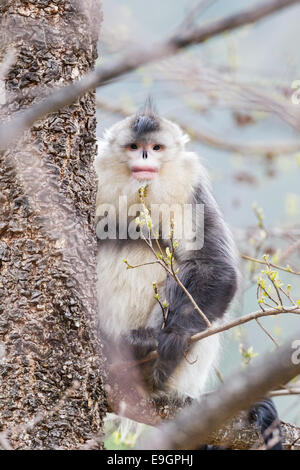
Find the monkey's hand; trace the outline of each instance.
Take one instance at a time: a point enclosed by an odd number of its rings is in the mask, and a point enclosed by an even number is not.
[[[184,357],[185,353],[188,351],[189,345],[190,332],[174,325],[174,326],[165,327],[158,335],[158,354],[159,356],[155,362],[153,369],[152,380],[152,386],[154,391],[163,391],[171,374],[173,373],[176,367]]]
[[[155,350],[158,348],[158,344],[156,331],[152,328],[141,328],[137,329],[131,330],[129,332],[121,336],[119,343],[119,351],[122,356],[128,358],[132,360],[138,360],[143,358],[147,356],[150,352]]]

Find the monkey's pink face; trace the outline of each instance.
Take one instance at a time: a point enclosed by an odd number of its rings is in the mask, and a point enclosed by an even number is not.
[[[162,145],[157,143],[147,143],[133,142],[125,146],[125,148],[129,158],[129,167],[132,173],[133,178],[137,179],[138,181],[153,180],[158,176],[160,168],[160,153],[166,148]]]

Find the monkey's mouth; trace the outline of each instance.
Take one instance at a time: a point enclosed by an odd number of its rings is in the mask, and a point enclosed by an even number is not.
[[[158,174],[158,169],[154,167],[147,166],[133,166],[131,169],[133,177],[139,181],[144,180],[153,180]]]

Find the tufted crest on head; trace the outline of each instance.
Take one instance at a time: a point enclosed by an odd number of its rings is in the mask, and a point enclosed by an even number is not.
[[[160,127],[160,123],[159,118],[156,111],[151,98],[149,97],[146,101],[143,107],[139,112],[134,118],[132,124],[132,129],[136,135],[137,138],[142,136],[145,134],[159,131]]]

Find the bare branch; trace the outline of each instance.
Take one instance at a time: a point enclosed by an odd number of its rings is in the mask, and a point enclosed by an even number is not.
[[[276,308],[262,311],[260,310],[249,314],[231,321],[219,326],[213,326],[201,332],[196,334],[191,337],[189,343],[192,344],[203,339],[216,334],[220,333],[249,322],[250,321],[255,320],[259,318],[287,313],[290,313],[300,315],[300,308],[296,307],[287,307],[283,306],[280,310]],[[119,373],[125,373],[128,369],[152,360],[158,357],[157,351],[153,351],[143,359],[136,361],[132,361],[113,364],[110,366],[110,370],[115,372],[119,370]]]
[[[245,155],[271,155],[273,156],[287,154],[292,154],[300,150],[300,142],[279,142],[275,144],[262,142],[243,143],[226,140],[210,132],[194,128],[186,125],[180,122],[180,118],[172,116],[166,116],[171,120],[177,122],[184,131],[193,139],[200,142],[204,145],[229,152],[233,152]],[[131,115],[133,111],[121,106],[106,102],[97,98],[97,107],[102,110],[125,117]]]
[[[213,4],[217,0],[201,0],[197,2],[196,2],[195,6],[192,8],[180,25],[178,29],[178,30],[182,30],[183,32],[187,29],[188,29],[195,24],[194,23],[198,16],[201,14]]]
[[[276,269],[287,272],[291,274],[298,275],[300,275],[300,272],[293,269],[289,266],[284,267],[279,265],[251,257],[247,255],[241,255],[242,258],[249,261],[267,266],[270,266]]]
[[[291,97],[292,91],[286,87],[282,88],[270,83],[265,84],[265,81],[257,80],[257,77],[252,77],[251,81],[237,78],[235,73],[231,70],[227,71],[219,68],[214,68],[205,66],[199,62],[183,56],[180,61],[176,60],[175,65],[169,59],[167,71],[165,75],[167,79],[172,80],[176,77],[176,83],[181,82],[185,92],[188,88],[193,93],[198,92],[198,96],[204,95],[205,99],[205,103],[193,103],[193,110],[202,112],[205,109],[213,107],[227,108],[233,111],[240,111],[241,108],[250,112],[257,111],[275,115],[282,121],[297,130],[299,129],[300,119],[299,107],[292,103]],[[159,73],[159,79],[162,76],[161,67]]]
[[[75,100],[89,91],[114,79],[130,72],[141,66],[177,53],[183,48],[203,42],[226,31],[235,29],[244,25],[255,22],[271,14],[294,4],[300,3],[300,0],[269,0],[261,4],[255,5],[246,9],[239,13],[201,25],[183,33],[177,31],[168,39],[145,48],[130,52],[121,59],[110,64],[103,64],[94,71],[89,73],[79,81],[55,90],[48,97],[26,110],[20,113],[11,121],[0,126],[0,149],[4,149],[21,135],[23,131],[29,128],[38,120],[50,113],[54,112],[67,105],[72,104]]]
[[[233,448],[237,450],[245,450],[250,448],[255,445],[260,445],[263,443],[260,432],[255,423],[250,423],[248,417],[248,413],[243,412],[238,414],[235,418],[224,424],[207,438],[206,443],[210,445]],[[169,397],[165,396],[156,403],[149,399],[137,402],[136,407],[130,407],[124,400],[128,399],[127,395],[122,402],[123,406],[121,416],[129,418],[141,423],[157,427],[163,424],[164,422],[175,418],[177,414],[185,408],[191,406],[191,402],[188,401],[184,402],[177,401]],[[293,445],[300,437],[300,428],[289,423],[281,422],[282,438],[283,444],[286,449],[291,449]],[[110,409],[110,411],[118,414],[120,407],[115,403],[119,403],[120,396],[116,397],[117,393],[115,388],[108,393],[114,395],[114,403],[115,407]],[[268,394],[270,396],[284,396],[288,395],[286,390],[279,390]],[[88,449],[92,448],[97,441],[97,436],[81,448]],[[300,449],[300,442],[294,445],[295,450]],[[292,392],[290,395],[297,394]]]
[[[287,389],[277,390],[270,392],[269,396],[274,397],[285,396],[296,395],[300,395],[300,388],[290,388],[292,389]]]
[[[169,250],[169,256],[164,256],[157,237],[151,228],[148,227],[148,223],[150,220],[152,225],[151,217],[148,209],[145,203],[145,199],[146,188],[140,188],[140,201],[143,206],[143,211],[141,214],[142,221],[141,219],[138,225],[145,224],[148,228],[149,234],[149,238],[145,237],[141,231],[141,237],[145,242],[152,252],[156,260],[169,275],[172,276],[175,281],[183,291],[188,298],[192,304],[194,308],[199,314],[202,318],[208,327],[211,327],[211,323],[207,317],[197,304],[192,296],[179,279],[175,270],[174,263],[174,231],[172,227],[171,231],[170,238],[171,249],[171,253]],[[156,252],[153,246],[151,238],[152,234],[161,254],[159,254]],[[126,260],[125,261],[125,262],[129,268],[130,266]],[[143,266],[141,265],[136,267]]]
[[[228,380],[218,390],[203,398],[199,404],[195,404],[180,413],[175,420],[164,425],[158,430],[154,430],[147,434],[147,439],[141,439],[138,445],[138,449],[194,449],[207,442],[211,434],[235,416],[242,410],[247,410],[257,401],[271,390],[281,385],[288,382],[300,373],[300,363],[292,360],[292,356],[295,351],[292,346],[294,341],[300,339],[300,330],[298,334],[286,342],[284,346],[257,361],[254,365],[249,365],[246,370],[237,373]]]
[[[279,344],[270,332],[266,329],[258,319],[256,319],[256,321],[259,326],[262,330],[270,339],[276,347],[279,347]]]
[[[141,423],[156,427],[161,426],[163,422],[175,419],[179,412],[193,404],[191,399],[182,400],[176,399],[172,396],[162,395],[156,399],[145,398],[141,400],[132,399],[136,392],[126,389],[124,393],[115,383],[107,390],[110,407],[109,411]],[[248,417],[248,413],[242,412],[234,418],[226,423],[223,423],[220,428],[207,437],[206,444],[233,448],[239,450],[248,449],[255,445],[259,445],[263,444],[259,429],[257,427],[256,423],[250,423]],[[283,444],[287,449],[291,449],[293,445],[300,437],[300,428],[288,423],[281,422]],[[278,390],[268,393],[268,396],[280,396],[295,395],[300,392],[298,388],[291,388],[289,394],[287,389]],[[84,447],[86,449],[92,448],[95,438]],[[300,450],[300,442],[293,447]]]
[[[275,155],[291,154],[300,150],[300,142],[283,142],[272,144],[257,142],[246,144],[223,139],[216,135],[203,130],[195,129],[181,125],[191,136],[194,139],[207,146],[220,149],[225,151],[238,153],[244,155],[261,155],[265,156],[268,155],[277,156]],[[176,119],[177,123],[178,119]]]
[[[262,438],[259,431],[255,425],[256,424],[250,424],[246,413],[242,413],[235,418],[224,425],[210,436],[207,443],[211,445],[232,448],[236,450],[245,450],[260,446],[264,447]],[[281,422],[282,439],[283,445],[286,450],[300,450],[300,445],[298,441],[300,437],[300,428],[288,423]]]

